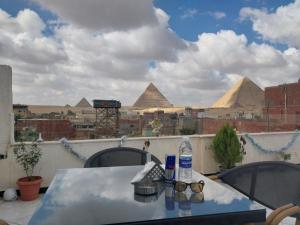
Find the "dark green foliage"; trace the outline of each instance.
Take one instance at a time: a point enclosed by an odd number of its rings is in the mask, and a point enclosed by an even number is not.
[[[20,141],[28,141],[33,142],[37,140],[39,135],[38,134],[38,133],[35,128],[31,127],[28,127],[24,128],[24,129],[21,134]]]
[[[279,154],[282,158],[284,161],[290,160],[291,158],[291,154],[290,153],[280,152]]]
[[[15,140],[16,142],[20,142],[21,140],[21,132],[17,130],[15,130],[14,133]]]
[[[219,131],[216,135],[213,140],[212,147],[214,152],[215,158],[216,161],[220,164],[223,169],[228,169],[234,167],[236,162],[241,162],[241,161],[243,157],[241,146],[238,138],[235,131],[234,130],[230,125],[226,124]]]
[[[185,128],[181,128],[183,129],[180,129],[180,134],[183,135],[191,135],[196,133],[194,129]]]
[[[16,160],[23,168],[26,174],[26,176],[30,179],[28,180],[32,180],[33,171],[35,167],[39,161],[42,155],[41,152],[41,150],[36,143],[32,143],[30,146],[30,147],[25,145],[24,142],[21,142],[21,143],[15,146],[13,150],[16,158]]]
[[[76,113],[72,112],[74,111],[68,110],[67,112],[67,116],[76,116]]]
[[[15,117],[15,121],[20,120],[18,119],[22,119],[22,116],[18,114],[16,114]]]

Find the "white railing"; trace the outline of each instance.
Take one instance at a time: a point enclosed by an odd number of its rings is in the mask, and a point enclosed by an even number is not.
[[[58,141],[44,142],[40,144],[43,153],[42,158],[34,173],[43,176],[43,186],[48,186],[53,178],[57,169],[83,167],[84,161],[82,158],[88,158],[93,154],[104,149],[119,146],[121,139],[101,139],[99,140],[81,140],[67,141],[72,147],[72,151],[77,153],[72,155],[71,152],[66,150],[64,145]],[[214,160],[212,151],[210,147],[212,139],[214,135],[192,135],[190,137],[193,148],[193,169],[204,174],[210,174],[218,171],[218,166]],[[146,140],[150,139],[150,146],[148,150],[164,163],[165,153],[173,153],[177,154],[178,147],[181,140],[181,136],[167,136],[163,137],[151,137],[127,138],[121,145],[125,147],[127,146],[142,149]],[[24,175],[20,165],[16,164],[11,145],[6,159],[0,160],[0,192],[9,187],[14,187],[16,180]],[[278,133],[264,133],[250,134],[254,141],[266,149],[279,149],[289,143],[295,132],[282,132]],[[281,154],[267,154],[259,149],[248,140],[245,148],[246,154],[242,163],[246,163],[258,161],[271,160],[282,160]],[[300,137],[284,152],[291,154],[291,162],[300,163]],[[76,155],[76,154],[81,155],[81,160]]]

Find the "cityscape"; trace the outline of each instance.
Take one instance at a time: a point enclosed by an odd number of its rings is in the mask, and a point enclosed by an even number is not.
[[[300,225],[300,15],[300,0],[128,0],[0,0],[0,225],[232,225]]]
[[[300,78],[298,82],[269,87],[261,88],[248,78],[244,77],[235,84],[220,98],[210,107],[205,108],[189,106],[183,107],[174,106],[152,82],[149,85],[132,106],[122,106],[108,108],[104,105],[101,110],[91,103],[84,97],[74,106],[67,105],[63,106],[31,105],[16,104],[13,106],[15,117],[15,137],[24,136],[26,132],[34,132],[41,135],[42,139],[49,141],[64,138],[71,139],[92,139],[118,137],[124,136],[133,137],[169,136],[174,135],[215,134],[223,125],[228,123],[241,133],[252,133],[300,130]]]

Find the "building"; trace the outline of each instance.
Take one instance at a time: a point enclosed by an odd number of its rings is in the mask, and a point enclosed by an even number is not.
[[[43,140],[47,141],[58,140],[62,138],[73,139],[74,139],[75,135],[75,129],[72,125],[70,121],[66,120],[44,119],[20,119],[16,121],[15,126],[15,131],[21,135],[22,135],[22,131],[23,133],[26,128],[29,128],[36,131],[37,133],[41,133]]]
[[[28,105],[18,104],[13,104],[13,110],[15,117],[22,118],[28,118],[30,115],[30,111],[28,109]]]
[[[264,95],[264,106],[261,108],[261,94],[257,95],[257,93],[250,98],[246,97],[245,99],[241,99],[235,103],[232,99],[223,97],[223,100],[226,99],[221,106],[227,106],[241,105],[240,103],[248,102],[246,105],[244,103],[245,108],[237,107],[221,108],[225,111],[223,113],[216,108],[207,110],[199,122],[198,126],[200,130],[199,132],[204,134],[215,133],[226,123],[230,124],[240,132],[267,132],[300,130],[300,81],[295,83],[285,84],[265,88]],[[255,103],[251,98],[255,98],[259,96],[259,104],[256,104],[257,109],[262,110],[262,115],[252,107],[248,108],[250,102]],[[236,93],[240,96],[235,96],[234,99],[240,98],[243,94]],[[247,92],[259,92],[252,87],[252,91],[248,90]],[[222,101],[218,102],[222,104]]]
[[[298,82],[294,83],[278,85],[278,86],[267,87],[265,90],[265,99],[264,116],[267,121],[271,121],[275,120],[277,123],[284,124],[295,125],[295,129],[299,129],[300,123],[300,79]]]
[[[119,121],[119,133],[122,137],[122,135],[133,136],[141,136],[142,134],[140,126],[140,119],[127,119],[121,118]]]

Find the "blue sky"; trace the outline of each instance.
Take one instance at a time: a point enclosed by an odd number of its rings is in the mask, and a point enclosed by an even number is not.
[[[215,33],[221,29],[232,30],[239,34],[245,34],[250,42],[256,41],[254,42],[262,43],[263,41],[257,33],[252,30],[252,23],[249,21],[239,21],[239,14],[242,7],[251,7],[266,10],[271,12],[279,6],[288,4],[294,1],[289,0],[278,0],[274,1],[262,0],[222,0],[224,1],[216,0],[155,0],[154,5],[162,9],[170,15],[170,26],[178,35],[187,40],[193,41],[197,40],[198,35],[204,32],[210,32]],[[282,45],[271,43],[275,46],[281,49],[285,49],[287,45]],[[213,13],[224,13],[224,17],[216,18]],[[191,16],[184,17],[186,13]]]
[[[13,67],[13,83],[14,99],[15,103],[40,104],[76,104],[83,96],[90,100],[97,98],[117,99],[130,106],[152,81],[174,105],[186,105],[209,106],[221,96],[236,82],[245,75],[262,88],[298,80],[300,72],[300,0],[278,0],[274,1],[262,0],[206,0],[86,0],[0,0],[0,61]],[[129,90],[124,94],[124,90]]]
[[[218,0],[154,0],[154,6],[163,9],[170,17],[169,25],[179,36],[189,41],[193,41],[197,40],[198,35],[204,32],[211,32],[215,33],[221,29],[228,29],[236,31],[239,34],[245,34],[250,42],[256,41],[254,42],[262,43],[263,41],[257,33],[252,30],[252,23],[249,21],[239,21],[239,14],[242,7],[251,7],[265,10],[271,12],[281,5],[286,5],[294,1],[291,0],[278,0],[274,1],[262,0],[226,0],[222,1]],[[52,20],[56,20],[57,16],[52,12],[29,0],[0,0],[0,7],[11,14],[12,16],[16,16],[19,11],[25,8],[29,8],[37,12],[45,22]],[[287,45],[269,43],[281,49],[285,49]],[[216,17],[213,13],[224,13],[224,16]],[[46,30],[46,33],[51,32]]]

